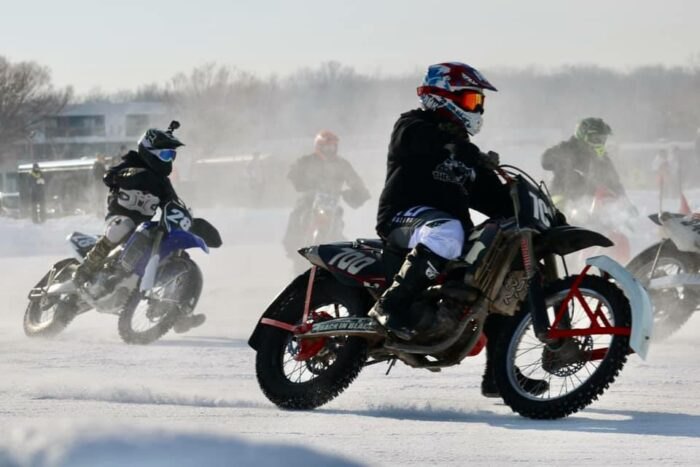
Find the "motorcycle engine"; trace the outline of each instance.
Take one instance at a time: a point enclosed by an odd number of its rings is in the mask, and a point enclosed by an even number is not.
[[[413,340],[417,343],[427,343],[446,338],[452,334],[459,324],[469,313],[470,305],[474,303],[480,294],[477,290],[466,288],[461,281],[452,284],[448,283],[432,287],[426,291],[426,294],[411,306],[411,314],[425,317],[418,329],[419,335]]]
[[[511,316],[515,314],[520,304],[526,298],[528,291],[528,282],[525,270],[516,270],[510,272],[506,277],[496,299],[491,304],[491,311],[495,313]]]
[[[138,263],[148,251],[151,245],[151,239],[148,231],[136,231],[124,249],[119,260],[121,268],[127,273],[133,271]]]

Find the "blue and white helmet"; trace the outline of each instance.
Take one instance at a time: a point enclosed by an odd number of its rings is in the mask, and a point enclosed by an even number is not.
[[[482,116],[484,109],[484,89],[498,91],[479,71],[466,64],[458,62],[448,62],[430,65],[421,85],[416,89],[423,108],[444,113],[454,121],[463,126],[470,135],[475,135],[480,131],[483,121]]]

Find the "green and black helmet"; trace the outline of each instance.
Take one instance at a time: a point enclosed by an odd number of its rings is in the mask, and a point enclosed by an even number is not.
[[[605,155],[605,144],[608,137],[612,132],[611,128],[603,119],[599,118],[590,117],[582,120],[578,123],[575,132],[575,137],[580,140],[592,146],[596,153],[600,156]]]

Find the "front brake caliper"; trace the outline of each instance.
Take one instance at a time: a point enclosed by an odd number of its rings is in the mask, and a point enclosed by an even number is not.
[[[301,339],[299,343],[299,348],[298,353],[294,356],[294,360],[299,361],[306,361],[316,356],[326,345],[328,338],[311,338],[309,339]],[[329,320],[334,318],[330,314],[324,311],[317,312],[316,310],[310,313],[310,322],[305,324],[313,325],[311,324]]]

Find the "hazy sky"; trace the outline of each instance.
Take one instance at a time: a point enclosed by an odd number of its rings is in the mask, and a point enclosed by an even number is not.
[[[700,1],[694,0],[458,0],[454,1],[374,0],[254,0],[209,0],[183,1],[147,0],[0,0],[0,53],[12,61],[33,60],[50,67],[57,85],[73,85],[78,94],[98,87],[108,91],[130,89],[149,82],[164,83],[176,73],[212,61],[267,75],[271,73],[286,74],[305,66],[315,66],[324,61],[337,60],[362,72],[403,73],[440,61],[460,60],[481,68],[531,65],[546,68],[567,64],[584,63],[624,69],[643,64],[687,65],[691,60],[700,61]]]

